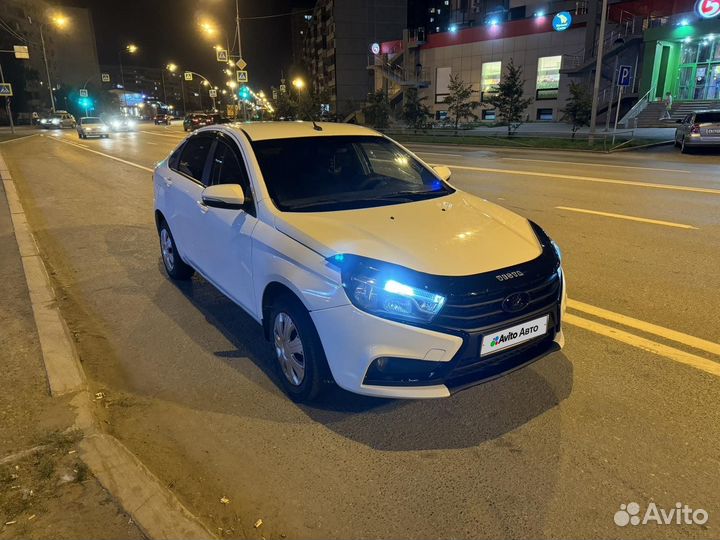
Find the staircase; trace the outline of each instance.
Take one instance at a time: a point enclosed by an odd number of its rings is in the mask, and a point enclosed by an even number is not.
[[[693,101],[675,101],[671,110],[671,119],[667,120],[660,120],[665,108],[664,103],[655,101],[648,103],[645,109],[637,115],[636,119],[638,128],[651,127],[676,127],[676,121],[680,120],[693,111],[697,110],[714,109],[720,109],[720,100],[695,100]]]

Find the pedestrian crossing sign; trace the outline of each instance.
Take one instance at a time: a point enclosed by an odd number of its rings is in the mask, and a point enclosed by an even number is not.
[[[237,73],[237,81],[242,83],[246,83],[250,81],[248,79],[248,75],[247,71],[243,70],[239,70]]]

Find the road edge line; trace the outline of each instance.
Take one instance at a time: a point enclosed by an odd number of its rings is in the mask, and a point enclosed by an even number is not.
[[[60,309],[45,266],[27,220],[13,180],[3,157],[0,152],[0,174],[11,218],[14,236],[20,255],[51,395],[55,397],[74,393],[71,404],[76,414],[73,426],[83,431],[84,437],[79,444],[81,458],[101,484],[133,519],[144,534],[153,539],[194,539],[215,537],[145,465],[119,439],[98,430],[93,404],[87,389],[87,382],[75,347]]]

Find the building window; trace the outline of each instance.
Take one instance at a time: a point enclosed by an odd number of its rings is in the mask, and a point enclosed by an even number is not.
[[[496,93],[496,88],[500,81],[502,68],[502,61],[497,61],[495,62],[487,62],[482,64],[481,81],[481,101],[483,101],[486,95]]]
[[[451,71],[451,67],[438,67],[436,70],[435,99],[435,103],[442,103],[447,95],[449,94],[449,86]]]
[[[536,84],[536,100],[557,99],[560,79],[560,71],[562,56],[553,56],[551,57],[542,57],[538,59],[538,68]]]
[[[553,108],[538,108],[536,114],[536,120],[541,121],[554,121],[553,114]]]
[[[482,112],[482,120],[487,121],[495,121],[496,119],[496,112],[495,110],[483,109]]]

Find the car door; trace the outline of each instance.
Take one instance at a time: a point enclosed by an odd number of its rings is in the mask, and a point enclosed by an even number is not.
[[[182,148],[176,163],[161,180],[167,188],[167,206],[171,211],[166,216],[180,253],[185,261],[204,273],[202,261],[199,256],[199,250],[203,241],[200,225],[208,208],[201,204],[201,194],[207,183],[209,164],[208,160],[211,148],[214,143],[214,134],[200,133],[189,138]]]
[[[257,223],[255,203],[243,154],[237,144],[227,135],[218,133],[209,164],[209,185],[228,184],[238,184],[242,187],[246,202],[243,210],[206,207],[197,225],[203,240],[198,248],[203,267],[203,272],[220,290],[249,312],[255,304],[252,276],[252,233]]]

